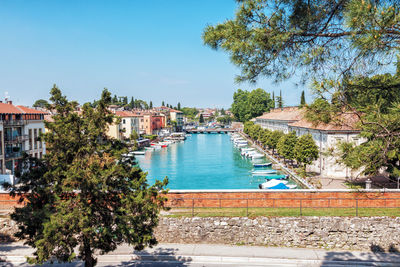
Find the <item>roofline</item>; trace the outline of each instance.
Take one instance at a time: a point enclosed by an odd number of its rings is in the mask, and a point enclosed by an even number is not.
[[[307,129],[319,131],[326,132],[330,133],[330,132],[334,133],[339,132],[356,133],[360,133],[362,131],[358,130],[325,130],[312,128],[306,127],[297,126],[287,125],[290,127],[296,128]]]

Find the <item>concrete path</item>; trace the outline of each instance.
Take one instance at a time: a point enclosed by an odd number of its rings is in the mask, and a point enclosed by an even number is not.
[[[116,250],[106,255],[102,255],[98,256],[99,266],[211,266],[298,266],[400,266],[400,253],[381,253],[350,251],[331,251],[312,249],[303,249],[249,246],[235,246],[200,244],[161,244],[153,248],[149,248],[139,252],[133,250],[133,248],[125,245],[121,246]],[[26,263],[26,257],[32,254],[34,250],[20,243],[11,243],[9,244],[0,244],[0,266],[31,266]],[[57,266],[83,266],[81,262],[74,262],[69,264],[57,264]],[[43,266],[55,266],[49,264]]]

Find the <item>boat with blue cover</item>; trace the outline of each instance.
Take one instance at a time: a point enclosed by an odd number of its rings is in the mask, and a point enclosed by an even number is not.
[[[269,167],[272,165],[272,162],[268,162],[270,163],[256,163],[252,165],[256,168]]]

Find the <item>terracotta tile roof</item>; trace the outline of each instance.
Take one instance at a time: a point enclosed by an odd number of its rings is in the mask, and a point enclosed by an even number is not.
[[[285,107],[282,109],[279,108],[273,109],[269,112],[262,115],[256,118],[257,119],[277,120],[282,121],[297,121],[303,118],[303,116],[304,110],[297,107]]]
[[[22,113],[29,114],[48,114],[48,112],[46,112],[39,110],[31,108],[24,106],[19,105],[16,107],[20,109],[24,112]]]
[[[24,114],[23,110],[11,104],[5,103],[0,103],[0,114]]]
[[[313,123],[308,121],[304,118],[298,121],[289,124],[289,126],[294,127],[304,128],[325,131],[359,131],[359,128],[357,128],[357,124],[359,121],[359,119],[357,115],[353,113],[343,113],[338,116],[338,117],[328,124],[324,123],[313,124]]]
[[[143,116],[139,113],[138,115],[138,112],[134,112],[126,110],[122,111],[115,111],[115,115],[116,115],[120,117],[140,117]]]
[[[183,112],[178,110],[172,109],[170,109],[170,112],[180,113],[184,113]]]

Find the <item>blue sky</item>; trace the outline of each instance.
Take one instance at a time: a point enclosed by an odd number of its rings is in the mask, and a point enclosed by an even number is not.
[[[48,99],[50,89],[55,82],[69,98],[83,103],[99,98],[101,90],[105,87],[118,96],[131,96],[148,101],[152,100],[155,105],[160,105],[162,101],[174,105],[181,101],[182,106],[213,107],[230,107],[233,93],[238,88],[249,90],[260,87],[278,95],[281,88],[285,105],[294,105],[298,104],[303,87],[297,87],[292,80],[279,85],[263,79],[255,85],[234,83],[234,76],[240,73],[239,69],[232,65],[227,54],[221,51],[215,51],[203,45],[201,37],[204,27],[209,24],[216,24],[234,16],[236,4],[233,0],[195,0],[101,1],[50,1],[38,0],[34,1],[0,0],[0,100],[7,92],[15,104],[32,105],[34,101],[41,98]],[[306,99],[310,99],[306,89]]]

